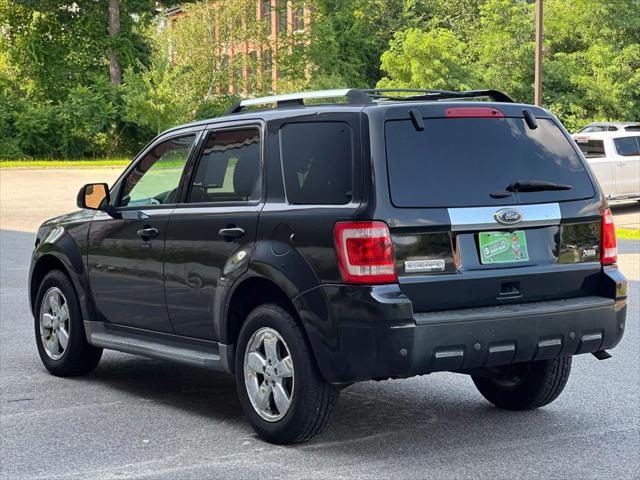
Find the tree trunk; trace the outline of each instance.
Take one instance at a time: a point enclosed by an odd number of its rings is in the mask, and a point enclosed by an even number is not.
[[[109,38],[114,39],[117,37],[120,31],[120,0],[109,0],[108,15],[108,19],[109,23],[108,28]],[[110,80],[113,85],[119,85],[122,80],[122,76],[121,67],[117,57],[117,54],[114,46],[112,45],[109,50],[109,68]]]

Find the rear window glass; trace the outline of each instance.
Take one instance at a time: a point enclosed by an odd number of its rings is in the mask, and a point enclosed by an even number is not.
[[[258,200],[260,192],[260,131],[255,128],[215,132],[209,133],[193,180],[189,197],[189,202],[193,203],[212,202],[242,201]]]
[[[583,153],[586,158],[600,158],[605,157],[605,149],[603,140],[594,140],[586,138],[579,138],[578,136],[575,140],[578,146]]]
[[[352,189],[352,170],[353,156],[352,133],[350,126],[343,122],[306,122],[287,124],[280,129],[281,151],[287,200],[292,204],[346,204],[351,201]]]
[[[612,131],[616,131],[619,129],[618,128],[614,126],[600,125],[597,125],[593,126],[588,126],[581,129],[579,133],[590,133],[595,132]]]
[[[410,120],[386,121],[385,130],[390,189],[393,204],[400,207],[454,207],[503,205],[523,203],[537,203],[589,198],[595,194],[584,165],[572,144],[550,120],[538,119],[539,128],[531,130],[522,118],[441,118],[424,120],[424,131],[417,131]],[[489,195],[494,192],[504,192],[506,187],[513,182],[528,181],[550,182],[572,186],[569,190],[521,192],[502,198],[494,198]]]
[[[640,155],[640,137],[634,137],[627,137],[615,138],[613,139],[616,150],[619,155],[626,156],[635,156]]]

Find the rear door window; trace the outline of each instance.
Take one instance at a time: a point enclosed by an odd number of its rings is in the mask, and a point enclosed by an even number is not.
[[[338,205],[351,203],[352,194],[353,136],[351,128],[347,122],[319,122],[290,123],[283,126],[280,130],[281,155],[287,200],[292,204]]]
[[[619,155],[624,156],[636,156],[640,155],[640,136],[634,136],[632,137],[622,137],[613,139],[616,150]]]
[[[596,140],[587,138],[583,138],[577,137],[575,140],[578,146],[583,153],[585,157],[589,159],[594,158],[602,158],[606,157],[604,144],[603,140]]]
[[[594,190],[584,164],[571,142],[551,120],[538,118],[538,128],[530,129],[522,118],[433,118],[424,120],[424,130],[418,132],[410,119],[387,121],[385,127],[388,172],[392,203],[399,207],[449,207],[482,206],[552,202],[594,197]],[[520,192],[499,198],[489,195],[494,192],[504,192],[507,186],[517,181],[536,181],[549,182],[572,186],[567,190]]]
[[[188,203],[198,203],[252,201],[259,199],[260,194],[261,146],[259,128],[244,128],[231,130],[216,131],[209,133],[192,182]]]

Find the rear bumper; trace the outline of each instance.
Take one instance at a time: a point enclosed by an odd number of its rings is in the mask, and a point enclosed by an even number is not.
[[[603,270],[601,295],[557,300],[414,314],[410,302],[396,285],[373,287],[359,287],[340,285],[323,285],[295,299],[296,307],[307,315],[301,315],[321,370],[327,380],[333,383],[347,383],[377,378],[406,377],[438,371],[462,371],[485,367],[540,360],[610,349],[619,343],[624,333],[626,314],[626,281],[617,269]]]

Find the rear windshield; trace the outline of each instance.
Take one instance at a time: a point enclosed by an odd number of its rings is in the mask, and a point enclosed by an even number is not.
[[[452,207],[501,205],[550,202],[590,198],[595,194],[582,161],[570,142],[552,121],[538,118],[538,129],[530,129],[522,118],[442,118],[424,120],[424,130],[416,131],[411,120],[386,121],[385,128],[388,170],[392,203],[399,207]],[[504,191],[508,185],[519,181],[542,181],[572,186],[569,190],[521,192],[502,198],[494,198],[489,194]]]
[[[595,140],[586,138],[582,138],[578,137],[575,140],[578,146],[585,156],[587,158],[600,158],[605,157],[605,149],[603,140]]]

